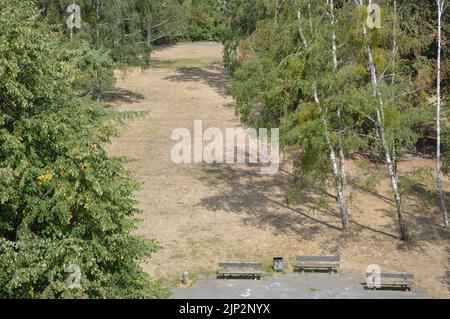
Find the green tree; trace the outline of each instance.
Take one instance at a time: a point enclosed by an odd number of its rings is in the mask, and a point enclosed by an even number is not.
[[[311,8],[306,1],[301,3],[292,1],[281,4],[274,2],[273,19],[266,19],[255,24],[255,30],[247,42],[257,57],[266,57],[262,65],[274,70],[252,71],[244,69],[245,77],[241,78],[243,72],[235,71],[235,79],[246,82],[245,76],[268,87],[260,87],[256,90],[259,96],[251,98],[250,92],[256,92],[245,85],[242,91],[240,82],[234,82],[232,89],[238,101],[238,110],[244,108],[244,115],[251,114],[254,105],[260,103],[263,107],[257,119],[261,126],[275,126],[282,125],[282,137],[286,145],[296,145],[302,153],[296,164],[297,172],[304,178],[309,175],[311,179],[318,181],[323,192],[331,185],[335,187],[341,215],[344,235],[349,233],[349,222],[344,191],[343,160],[339,171],[338,156],[339,142],[336,146],[334,140],[338,140],[330,118],[331,114],[330,86],[337,66],[332,63],[334,54],[331,38],[332,20],[320,23],[319,7]],[[302,19],[302,11],[308,12],[306,19]],[[316,31],[309,26],[318,25]],[[271,41],[275,37],[279,38],[277,42]],[[253,67],[254,63],[248,63]],[[247,100],[253,98],[252,102]]]
[[[68,50],[46,24],[38,21],[39,15],[32,1],[0,0],[0,96],[0,298],[142,298],[167,296],[167,291],[151,281],[139,264],[159,247],[155,242],[143,240],[130,234],[135,226],[135,216],[138,211],[133,195],[138,186],[123,167],[123,159],[109,159],[102,146],[118,133],[114,125],[124,117],[78,96],[74,89],[74,80],[79,72],[76,61],[83,60],[83,52]]]
[[[190,0],[185,2],[188,9],[189,16],[188,20],[189,28],[186,37],[191,40],[196,41],[208,40],[223,41],[230,35],[226,27],[226,17],[228,13],[228,0]]]
[[[369,8],[356,2],[299,0],[281,1],[258,0],[245,2],[235,0],[229,2],[231,27],[234,36],[226,42],[228,65],[233,72],[231,91],[237,102],[237,110],[243,120],[254,126],[281,127],[281,140],[299,155],[294,170],[304,180],[309,177],[324,191],[334,184],[337,192],[345,189],[345,156],[355,152],[386,165],[396,205],[402,239],[410,239],[405,219],[398,176],[396,167],[401,158],[413,149],[421,128],[432,119],[428,101],[432,95],[433,81],[424,82],[427,73],[432,77],[435,51],[424,17],[430,10],[421,11],[413,1],[402,2],[378,1],[382,8],[382,28],[368,30],[365,26]],[[341,208],[341,217],[346,215]]]
[[[70,0],[37,0],[41,18],[65,35],[69,47],[73,49],[82,49],[86,57],[79,62],[85,74],[83,78],[87,82],[81,85],[92,87],[91,94],[98,102],[102,97],[102,92],[111,89],[114,79],[113,71],[115,67],[124,68],[130,65],[145,67],[149,64],[151,50],[153,42],[182,36],[185,28],[182,6],[178,0],[161,1],[157,0],[80,0],[75,3],[80,6],[81,14],[81,28],[69,30],[66,23],[69,14],[66,9],[74,2]]]

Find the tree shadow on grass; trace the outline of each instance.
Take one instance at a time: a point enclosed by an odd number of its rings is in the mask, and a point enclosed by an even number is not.
[[[261,177],[257,167],[253,167],[252,170],[235,165],[207,165],[206,173],[202,180],[210,187],[218,190],[217,195],[206,197],[201,200],[201,205],[212,211],[224,211],[244,215],[244,222],[262,228],[269,226],[273,227],[278,233],[294,232],[306,239],[310,239],[328,229],[334,231],[337,237],[341,231],[341,221],[339,212],[331,209],[323,208],[318,209],[316,203],[322,198],[331,202],[336,199],[332,194],[324,193],[313,187],[309,187],[302,192],[300,206],[289,205],[286,198],[293,176],[281,170],[280,174]],[[398,236],[389,232],[356,222],[352,220],[351,225],[354,232],[365,230],[398,240]]]
[[[321,231],[321,226],[325,226],[335,230],[340,231],[335,218],[320,218],[304,212],[291,209],[286,203],[286,196],[289,186],[289,176],[285,175],[263,176],[259,175],[259,168],[255,166],[244,168],[240,165],[207,165],[205,169],[206,173],[201,179],[211,188],[218,190],[217,195],[206,197],[201,200],[201,205],[211,211],[223,211],[230,212],[244,216],[244,223],[263,228],[267,226],[273,227],[277,233],[295,232],[306,238],[310,238]],[[304,200],[308,202],[314,202],[306,193]]]
[[[227,87],[229,83],[230,77],[227,71],[216,63],[212,63],[208,68],[194,67],[180,67],[175,70],[178,74],[167,77],[163,79],[175,82],[194,82],[207,84],[223,97],[227,96]]]
[[[447,286],[448,291],[450,292],[450,247],[448,247],[447,250],[447,255],[449,256],[447,262],[447,270],[445,275],[443,279],[444,282]]]
[[[357,190],[364,193],[369,194],[383,201],[393,207],[395,207],[395,204],[392,199],[379,193],[373,190],[370,190],[363,187],[356,182],[352,180],[349,180],[348,183],[351,186],[356,190]]]
[[[415,221],[412,223],[411,231],[414,239],[421,241],[449,240],[450,244],[450,231],[443,228],[443,221],[438,202],[438,194],[436,189],[431,190],[424,184],[408,177],[402,177],[401,182],[411,184],[408,192],[403,196],[404,200],[408,200],[407,210],[405,208],[405,214],[409,219]],[[450,193],[446,192],[447,205],[450,204],[448,201]],[[438,211],[438,215],[434,213]]]
[[[406,193],[402,193],[404,208],[404,212],[409,226],[413,241],[412,243],[401,243],[397,246],[400,250],[406,250],[419,247],[413,243],[426,242],[431,242],[437,240],[441,240],[450,239],[450,233],[443,228],[442,224],[435,214],[432,214],[434,208],[432,203],[438,202],[429,199],[437,198],[437,193],[427,189],[426,186],[419,182],[412,183],[414,180],[406,176],[400,176],[401,184],[407,183],[411,185]],[[368,190],[362,187],[352,180],[348,182],[354,189],[358,191],[374,197],[388,204],[392,208],[388,209],[377,209],[377,211],[392,220],[391,232],[398,233],[398,223],[395,203],[393,198],[390,198],[374,190]],[[391,237],[400,239],[399,236],[391,235]]]
[[[110,104],[119,103],[130,103],[128,104],[137,103],[142,101],[145,99],[144,95],[125,89],[117,88],[112,91],[104,93],[103,96],[103,101]]]

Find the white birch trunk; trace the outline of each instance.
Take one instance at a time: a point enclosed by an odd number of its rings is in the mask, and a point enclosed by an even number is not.
[[[349,220],[348,213],[344,191],[343,186],[342,177],[339,172],[336,154],[331,142],[329,131],[328,122],[320,101],[318,95],[316,86],[314,85],[313,91],[314,96],[314,100],[318,107],[321,115],[321,120],[323,124],[326,141],[329,151],[330,162],[335,182],[336,191],[337,195],[337,199],[340,209],[340,213],[342,225],[342,232],[346,235],[350,233],[350,224]]]
[[[341,117],[342,109],[340,104],[337,111],[337,115],[339,123],[338,133],[339,155],[340,160],[339,162],[342,184],[343,190],[347,184],[347,179],[345,167],[345,159],[343,142],[342,121],[342,115]],[[333,28],[332,37],[333,64],[335,73],[337,72],[338,66],[337,52],[336,35],[335,30],[336,20],[334,14],[334,0],[329,0],[331,19],[331,23]]]
[[[307,43],[306,37],[305,37],[301,23],[302,23],[302,17],[300,9],[298,7],[297,12],[297,16],[299,27],[298,25],[298,30],[300,38],[304,47],[307,47],[308,44]]]
[[[445,201],[445,195],[443,189],[443,179],[441,169],[441,61],[442,39],[442,17],[444,6],[444,0],[436,0],[438,7],[438,41],[437,64],[437,116],[436,120],[437,124],[437,141],[436,164],[436,170],[438,186],[438,191],[441,210],[443,215],[444,223],[445,228],[448,228],[449,224],[448,218],[448,214]]]
[[[350,224],[348,216],[348,212],[346,202],[344,191],[342,185],[342,178],[339,171],[336,154],[331,142],[328,123],[318,96],[317,87],[315,83],[313,89],[314,98],[315,102],[318,107],[319,111],[321,115],[321,120],[323,124],[324,130],[327,146],[329,150],[330,164],[332,171],[335,183],[338,204],[340,209],[340,213],[342,224],[342,232],[345,236],[350,233]],[[301,15],[299,8],[297,14],[299,21],[299,29],[300,37],[304,35],[302,26]],[[308,5],[310,25],[312,27],[312,20],[310,7],[310,3],[308,0]],[[305,37],[303,43],[306,48],[308,46],[307,42]]]
[[[312,1],[308,0],[308,10],[309,20],[309,24],[311,35],[312,37],[313,33],[312,16],[311,3],[311,2]]]
[[[152,28],[150,23],[149,21],[147,29],[146,42],[147,47],[150,47],[151,45],[151,34]]]
[[[393,3],[394,9],[394,20],[393,33],[393,37],[392,62],[393,66],[392,68],[393,70],[391,80],[391,84],[393,85],[395,84],[396,76],[395,68],[396,66],[395,56],[397,52],[397,17],[398,19],[397,10],[397,2],[398,1],[394,0],[394,5]]]
[[[73,41],[74,33],[74,27],[73,27],[71,28],[70,29],[70,38],[71,42]],[[73,2],[72,7],[73,9],[75,5],[75,2]]]
[[[396,63],[395,56],[397,53],[397,20],[398,16],[397,11],[397,1],[395,0],[393,2],[394,17],[393,36],[392,61],[392,70],[391,81],[391,85],[394,85],[396,80]],[[394,168],[395,174],[397,171],[397,153],[396,140],[394,137],[393,142],[393,154]]]
[[[405,241],[410,240],[410,236],[405,217],[404,218],[403,212],[401,196],[398,185],[398,179],[387,142],[384,124],[384,105],[382,97],[378,87],[378,83],[377,79],[376,70],[373,59],[371,48],[369,43],[367,43],[366,47],[368,55],[374,98],[378,99],[378,107],[376,113],[378,131],[379,135],[385,155],[385,158],[391,182],[391,186],[393,191],[396,204],[397,211],[400,229],[401,239]],[[364,37],[367,39],[367,30],[364,20],[362,23]],[[359,4],[362,8],[363,3],[362,0],[359,0]],[[368,10],[369,10],[371,4],[370,0]]]
[[[100,15],[100,0],[97,0],[96,3],[96,17],[97,21],[96,28],[96,37],[97,45],[99,45],[100,33],[99,27]]]

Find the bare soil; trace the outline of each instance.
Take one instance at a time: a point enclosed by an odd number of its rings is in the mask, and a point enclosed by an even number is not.
[[[177,143],[171,140],[172,131],[177,128],[193,129],[194,120],[203,120],[204,128],[215,127],[223,129],[241,125],[233,110],[233,99],[225,93],[229,77],[222,64],[222,45],[207,42],[179,44],[158,49],[152,56],[153,64],[149,70],[129,69],[124,76],[119,74],[118,89],[114,96],[118,109],[124,111],[147,111],[148,115],[130,122],[108,148],[110,156],[126,156],[133,159],[126,165],[143,184],[142,190],[136,195],[142,210],[137,234],[160,241],[164,249],[153,255],[143,268],[155,278],[179,279],[185,270],[197,276],[205,276],[214,272],[219,261],[264,261],[269,265],[273,256],[282,256],[291,263],[299,255],[340,254],[343,269],[360,273],[362,278],[369,264],[379,264],[384,272],[407,272],[415,274],[418,287],[426,288],[433,297],[450,298],[449,278],[450,232],[442,228],[442,217],[437,209],[433,191],[432,177],[418,177],[413,173],[416,166],[433,168],[433,160],[410,156],[399,166],[399,172],[408,180],[414,177],[422,183],[413,183],[405,202],[408,221],[414,240],[407,245],[398,239],[396,212],[389,189],[389,182],[385,178],[374,190],[366,189],[360,185],[375,168],[370,165],[363,166],[358,159],[349,160],[350,184],[353,199],[350,208],[352,234],[348,237],[340,236],[340,220],[333,198],[329,196],[323,199],[332,204],[330,210],[317,206],[318,195],[312,192],[303,197],[301,202],[294,205],[287,202],[287,192],[292,181],[288,162],[279,174],[271,176],[261,175],[258,167],[243,165],[175,165],[171,159],[171,149]],[[449,184],[446,180],[447,199],[450,199]]]

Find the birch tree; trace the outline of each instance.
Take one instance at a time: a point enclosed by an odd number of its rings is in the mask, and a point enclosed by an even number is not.
[[[323,126],[327,146],[329,150],[329,155],[330,165],[332,172],[336,189],[337,201],[339,205],[342,225],[342,232],[346,235],[350,233],[350,224],[344,189],[345,172],[343,167],[344,163],[342,145],[342,139],[341,131],[339,131],[339,137],[340,151],[342,155],[339,169],[336,153],[330,137],[330,129],[326,113],[322,105],[320,100],[316,83],[313,83],[313,94],[314,100],[318,108]],[[305,37],[302,25],[302,16],[299,7],[297,10],[297,16],[299,27],[299,34],[304,47],[308,47],[308,42]],[[333,29],[332,44],[334,70],[336,71],[337,67],[336,40],[335,34]],[[309,24],[312,34],[313,28],[311,6],[310,0],[308,0],[308,6]],[[334,11],[333,0],[331,0],[330,6],[332,11]],[[334,17],[334,13],[332,13],[332,26],[335,22]]]
[[[389,148],[387,140],[384,119],[384,103],[382,95],[379,89],[379,81],[377,75],[377,71],[374,63],[371,46],[368,40],[368,33],[366,25],[363,20],[361,24],[362,26],[363,34],[366,44],[365,44],[367,53],[370,72],[370,76],[373,90],[373,96],[377,103],[376,116],[377,132],[382,146],[387,167],[391,183],[391,187],[393,192],[396,206],[400,230],[401,239],[405,241],[410,240],[410,235],[405,217],[403,211],[402,200],[399,185],[397,173],[395,169],[395,165],[393,161],[391,151]],[[363,8],[363,0],[354,0],[361,9]],[[369,0],[369,4],[367,10],[367,14],[369,15],[372,4],[372,0]]]
[[[342,107],[339,103],[337,111],[337,115],[339,123],[338,134],[339,152],[339,156],[340,160],[339,162],[342,185],[343,190],[347,184],[347,180],[345,167],[345,163],[344,144],[343,140],[342,119]],[[332,45],[333,64],[334,72],[336,73],[338,69],[337,47],[336,38],[336,20],[334,12],[334,0],[327,0],[328,4],[330,8],[330,19],[332,28],[331,47]]]
[[[386,166],[400,231],[400,238],[407,241],[410,237],[402,202],[404,194],[411,191],[409,182],[401,186],[396,164],[413,149],[424,128],[434,117],[428,106],[429,93],[434,90],[435,42],[430,33],[428,17],[435,8],[423,0],[419,2],[390,0],[380,1],[383,6],[383,24],[361,25],[363,18],[371,15],[366,5],[373,10],[372,1],[321,1],[297,0],[272,2],[263,0],[241,1],[230,1],[231,15],[230,29],[239,41],[230,41],[226,44],[242,54],[232,63],[233,79],[231,91],[236,100],[236,109],[242,120],[251,125],[262,127],[280,127],[282,142],[295,152],[294,173],[305,181],[288,192],[292,199],[301,197],[301,192],[308,186],[314,187],[316,193],[332,187],[338,200],[345,199],[345,154],[358,154],[376,166]],[[447,61],[443,59],[441,70],[441,90],[447,88],[449,75]],[[443,33],[449,27],[443,17]],[[370,188],[377,186],[381,180],[371,184]],[[400,20],[403,15],[409,19]]]

